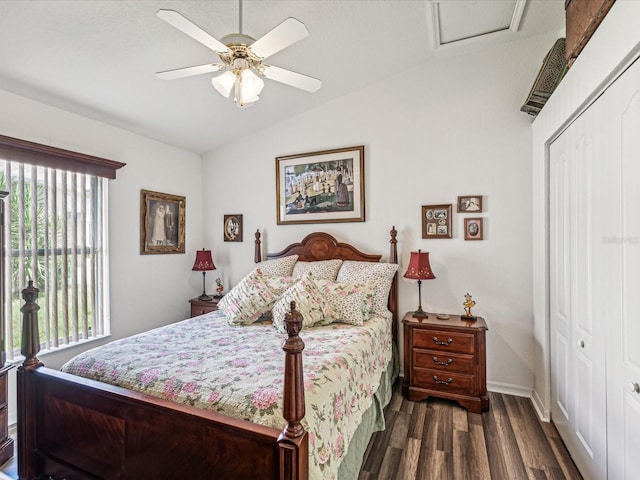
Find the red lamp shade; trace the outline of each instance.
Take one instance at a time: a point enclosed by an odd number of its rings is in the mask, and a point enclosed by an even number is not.
[[[206,271],[215,270],[216,268],[213,262],[211,250],[202,249],[196,252],[196,258],[192,270],[195,271]]]
[[[207,295],[205,287],[205,279],[206,271],[215,270],[216,268],[213,262],[211,250],[204,249],[196,251],[196,258],[192,270],[195,271],[201,271],[203,275],[203,292],[198,298],[204,301],[209,301],[213,300],[213,296]]]
[[[419,249],[418,252],[412,252],[407,270],[404,275],[405,278],[419,280],[432,279],[436,278],[431,269],[429,258],[429,252],[422,252]]]
[[[407,270],[404,275],[405,278],[418,280],[419,298],[419,307],[413,314],[414,317],[419,319],[428,318],[428,314],[423,311],[421,304],[421,286],[422,280],[429,279],[434,279],[436,278],[431,269],[429,259],[429,253],[418,250],[418,252],[412,252]]]

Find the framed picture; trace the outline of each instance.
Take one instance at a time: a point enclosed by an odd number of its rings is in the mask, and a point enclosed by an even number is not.
[[[237,214],[235,215],[224,215],[224,241],[233,242],[243,242],[243,228],[242,215]]]
[[[464,240],[483,240],[483,218],[464,218]]]
[[[140,203],[140,254],[147,254],[185,253],[185,223],[186,197],[145,190],[141,190]]]
[[[482,212],[482,195],[472,195],[470,196],[458,196],[457,207],[457,213],[478,212]]]
[[[437,238],[452,238],[451,223],[452,204],[444,204],[442,205],[432,205],[422,206],[422,239]]]
[[[364,165],[364,146],[351,147],[285,156],[276,157],[276,184],[277,224],[329,223],[334,222],[365,222]]]

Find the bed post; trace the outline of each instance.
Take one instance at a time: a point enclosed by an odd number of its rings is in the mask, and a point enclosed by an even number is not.
[[[254,258],[254,262],[257,263],[261,262],[261,242],[260,238],[261,236],[260,231],[261,230],[257,229],[255,235],[255,243]]]
[[[305,346],[303,341],[298,335],[302,327],[302,315],[295,310],[295,302],[291,301],[291,311],[285,315],[285,326],[288,336],[283,346],[285,353],[284,387],[283,398],[283,416],[287,423],[278,439],[280,463],[280,480],[308,480],[308,435],[301,423],[305,413],[305,402],[302,357],[302,352]]]
[[[389,296],[389,308],[393,315],[393,328],[392,332],[394,341],[397,342],[398,334],[398,309],[397,300],[398,302],[397,293],[398,275],[396,271],[393,279]],[[398,264],[397,241],[397,231],[394,225],[390,232],[390,250],[389,263],[393,263]]]
[[[25,359],[22,365],[17,369],[17,416],[18,454],[18,472],[20,480],[28,480],[38,477],[37,468],[34,457],[36,434],[36,397],[35,384],[33,380],[33,374],[36,368],[43,365],[36,356],[40,349],[37,313],[40,307],[35,303],[40,289],[33,286],[33,281],[29,280],[28,287],[21,291],[25,303],[21,309],[23,316],[21,347],[21,352]]]

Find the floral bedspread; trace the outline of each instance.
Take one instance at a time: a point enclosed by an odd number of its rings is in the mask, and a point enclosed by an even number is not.
[[[282,347],[284,337],[268,322],[245,326],[230,326],[222,313],[218,311],[113,342],[86,352],[69,361],[62,369],[66,372],[200,408],[214,410],[229,416],[281,429],[285,423],[282,414],[282,401],[284,358]],[[372,403],[372,397],[379,385],[380,376],[392,358],[391,318],[372,317],[363,327],[339,324],[303,329],[300,335],[306,345],[303,355],[306,413],[303,423],[309,434],[311,479],[335,479],[341,461],[364,412]]]

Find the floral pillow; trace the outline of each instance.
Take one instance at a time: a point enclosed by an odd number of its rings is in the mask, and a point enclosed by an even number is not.
[[[344,261],[338,273],[337,281],[342,282],[360,282],[368,284],[372,286],[374,291],[372,309],[372,313],[382,316],[386,315],[388,311],[388,299],[389,293],[393,279],[399,265],[392,263],[365,262],[351,261]]]
[[[368,285],[363,283],[347,282],[338,282],[322,279],[313,279],[326,301],[332,305],[336,312],[336,317],[327,319],[321,323],[327,325],[334,321],[359,326],[363,325],[364,321],[369,319],[373,300],[373,288]]]
[[[256,269],[260,269],[263,274],[270,276],[288,277],[292,275],[293,269],[299,255],[292,255],[281,258],[263,261],[257,264]]]
[[[272,308],[273,324],[280,333],[286,333],[284,320],[285,316],[290,310],[290,305],[291,301],[295,301],[296,305],[296,309],[303,317],[303,327],[310,327],[318,323],[322,322],[327,318],[334,318],[336,313],[331,305],[324,301],[321,293],[316,284],[312,279],[311,274],[308,274],[297,280],[291,287],[286,290]]]
[[[246,276],[223,297],[218,304],[218,308],[223,311],[231,324],[251,324],[258,320],[265,311],[270,311],[278,298],[278,293],[270,288],[260,270],[261,269],[257,269]]]
[[[299,278],[310,272],[313,276],[314,280],[319,279],[335,280],[343,261],[339,259],[334,259],[330,260],[316,261],[311,262],[297,261],[294,266],[293,271],[293,278]]]

